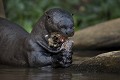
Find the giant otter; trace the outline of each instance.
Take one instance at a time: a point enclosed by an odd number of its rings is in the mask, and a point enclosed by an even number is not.
[[[45,12],[41,18],[38,21],[30,34],[28,33],[20,26],[5,19],[1,18],[0,19],[0,64],[7,65],[25,67],[38,67],[50,65],[53,67],[68,67],[71,65],[72,61],[72,44],[73,44],[72,40],[68,39],[68,37],[72,37],[74,34],[74,28],[73,30],[74,22],[72,16],[70,13],[62,9],[58,8],[54,8]],[[55,35],[53,36],[54,33],[58,35],[59,37],[59,38]],[[59,42],[59,45],[56,45],[58,44],[54,42],[57,41]],[[50,41],[53,41],[53,43],[50,43]],[[54,40],[53,38],[54,36]]]

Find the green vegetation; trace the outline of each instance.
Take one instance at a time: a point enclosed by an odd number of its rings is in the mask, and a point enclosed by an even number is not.
[[[74,14],[74,18],[76,30],[78,30],[82,28],[88,27],[88,26],[92,25],[108,20],[115,18],[116,18],[120,17],[120,0],[7,0],[5,1],[6,7],[6,14],[8,18],[9,19],[23,26],[29,32],[31,31],[32,27],[35,23],[40,17],[47,9],[55,7],[59,7],[65,9]]]

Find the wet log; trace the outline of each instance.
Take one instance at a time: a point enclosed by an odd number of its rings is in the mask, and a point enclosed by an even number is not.
[[[118,50],[120,47],[120,18],[113,20],[98,24],[94,26],[92,26],[88,28],[86,28],[82,30],[77,31],[74,36],[73,38],[74,42],[74,50],[78,51],[99,51],[101,54],[101,51],[105,52],[109,51]],[[90,53],[92,52],[88,52]]]

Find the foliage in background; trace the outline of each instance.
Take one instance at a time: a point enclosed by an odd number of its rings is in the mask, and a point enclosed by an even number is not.
[[[5,1],[6,7],[6,14],[8,18],[9,19],[23,26],[29,32],[31,31],[32,27],[35,23],[40,17],[47,9],[55,7],[59,7],[65,9],[74,14],[74,18],[76,30],[78,30],[82,28],[88,27],[88,26],[92,25],[108,20],[115,18],[116,18],[120,17],[120,0],[7,0]]]

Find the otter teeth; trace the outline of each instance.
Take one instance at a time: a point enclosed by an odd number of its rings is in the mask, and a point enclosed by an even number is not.
[[[48,35],[45,35],[45,37],[48,37]]]

